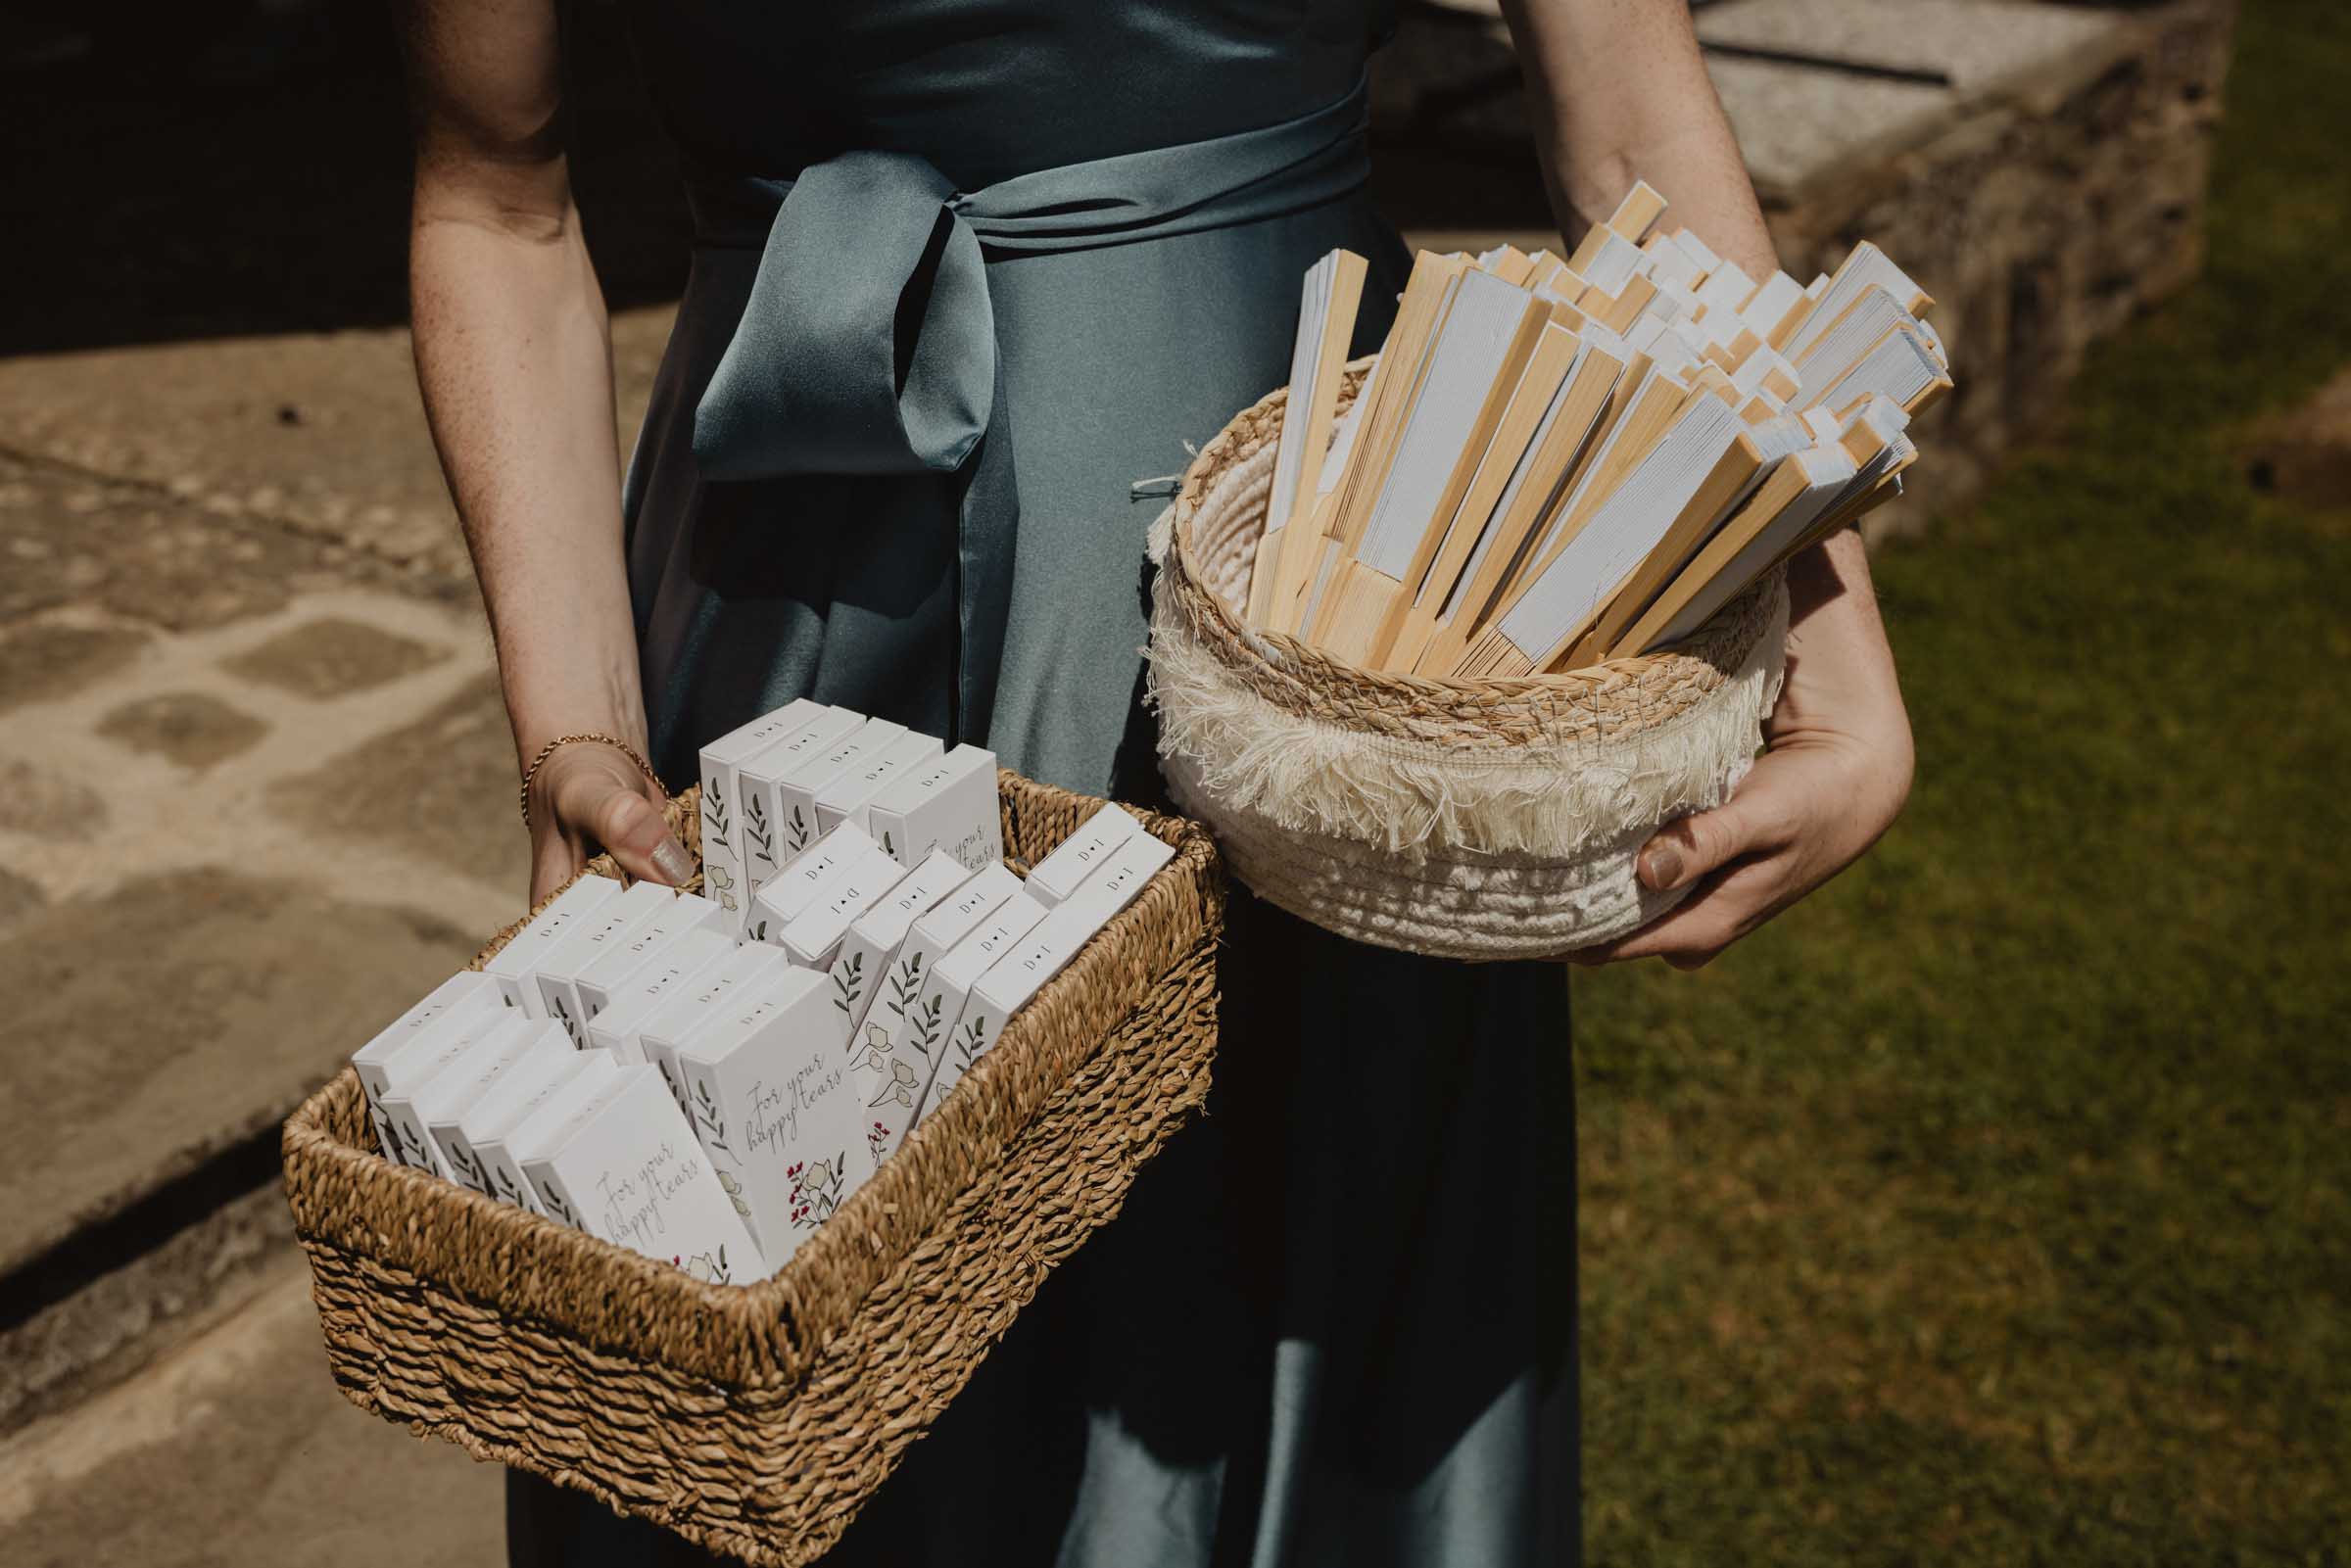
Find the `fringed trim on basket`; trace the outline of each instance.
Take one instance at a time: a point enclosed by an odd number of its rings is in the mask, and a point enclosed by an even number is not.
[[[1160,711],[1160,754],[1188,757],[1200,787],[1291,831],[1324,832],[1407,854],[1432,843],[1472,851],[1569,856],[1623,833],[1628,827],[1720,806],[1761,746],[1760,724],[1777,700],[1783,677],[1786,597],[1779,594],[1768,630],[1734,676],[1686,714],[1631,735],[1469,754],[1439,745],[1373,736],[1287,712],[1250,691],[1160,603],[1155,609],[1147,692]]]

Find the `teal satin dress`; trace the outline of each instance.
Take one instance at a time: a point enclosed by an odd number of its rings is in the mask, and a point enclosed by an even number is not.
[[[639,0],[631,20],[645,75],[681,154],[697,231],[691,277],[628,478],[629,559],[654,754],[666,778],[690,781],[700,742],[792,696],[812,695],[993,747],[1008,766],[1068,788],[1152,802],[1163,794],[1140,692],[1147,594],[1144,536],[1188,450],[1285,376],[1302,271],[1336,245],[1371,259],[1359,352],[1383,335],[1407,258],[1365,195],[1364,71],[1387,19],[1340,0],[892,0],[830,7]],[[1222,1040],[1210,1112],[1143,1171],[1124,1212],[1052,1278],[940,1421],[854,1521],[829,1562],[907,1568],[1519,1568],[1576,1557],[1572,1121],[1566,982],[1556,967],[1439,964],[1346,943],[1239,895],[1223,958]],[[510,1560],[563,1566],[701,1561],[678,1539],[520,1475],[508,1487]]]

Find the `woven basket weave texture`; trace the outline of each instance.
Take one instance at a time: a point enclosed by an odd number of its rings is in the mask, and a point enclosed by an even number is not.
[[[1134,1173],[1203,1103],[1217,1035],[1215,949],[1223,919],[1223,879],[1208,836],[1182,819],[1136,813],[1177,855],[1007,1026],[998,1043],[893,1158],[767,1282],[724,1288],[383,1160],[375,1152],[356,1075],[349,1069],[302,1106],[283,1130],[286,1183],[338,1385],[355,1403],[490,1459],[535,1472],[753,1564],[792,1568],[820,1556],[956,1393],[1050,1271],[1120,1209]],[[1007,859],[1034,863],[1100,803],[1002,773]],[[698,854],[696,790],[671,803],[671,824]],[[602,860],[583,875],[618,875]]]
[[[1652,893],[1632,874],[1637,851],[1661,822],[1720,804],[1751,764],[1782,676],[1787,611],[1784,578],[1776,571],[1729,604],[1682,647],[1557,675],[1460,682],[1359,669],[1288,635],[1253,630],[1238,616],[1265,518],[1286,393],[1277,391],[1238,415],[1200,451],[1156,533],[1150,692],[1160,712],[1162,764],[1176,803],[1214,831],[1235,876],[1271,903],[1354,939],[1448,958],[1542,958],[1616,937],[1659,916],[1683,895]],[[1368,360],[1350,367],[1342,408],[1360,388]]]

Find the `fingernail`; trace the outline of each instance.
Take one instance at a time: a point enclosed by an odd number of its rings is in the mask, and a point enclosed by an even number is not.
[[[1680,882],[1684,868],[1682,856],[1677,849],[1668,846],[1652,849],[1645,857],[1644,878],[1655,891],[1668,890]]]
[[[696,873],[694,862],[682,845],[674,838],[666,837],[652,850],[650,858],[654,867],[672,886],[683,885]]]

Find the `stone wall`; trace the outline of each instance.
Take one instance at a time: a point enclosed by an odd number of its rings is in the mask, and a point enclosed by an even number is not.
[[[1935,319],[1950,349],[1959,391],[1921,422],[1925,455],[1910,499],[1872,517],[1878,533],[1903,531],[1972,497],[2008,448],[2050,428],[2088,345],[2194,276],[2200,264],[2203,194],[2235,0],[2183,0],[2129,11],[1987,0],[1732,0],[1698,13],[1713,77],[1738,133],[1784,265],[1802,278],[1829,267],[1858,239],[1876,240],[1938,298]],[[1385,141],[1432,137],[1487,145],[1496,157],[1524,157],[1524,102],[1507,71],[1508,33],[1472,0],[1411,12],[1381,63],[1376,130]]]

